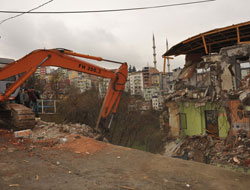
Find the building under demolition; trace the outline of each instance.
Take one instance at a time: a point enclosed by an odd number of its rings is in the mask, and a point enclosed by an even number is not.
[[[185,65],[175,82],[174,88],[174,92],[165,96],[166,105],[163,127],[169,128],[169,137],[178,137],[188,135],[197,135],[210,134],[219,137],[226,137],[229,131],[236,132],[241,129],[246,131],[250,134],[249,122],[250,114],[250,90],[249,86],[250,70],[250,65],[249,61],[250,55],[250,22],[246,22],[241,24],[233,25],[228,27],[216,29],[192,37],[174,46],[163,55],[166,56],[172,56],[185,55]]]

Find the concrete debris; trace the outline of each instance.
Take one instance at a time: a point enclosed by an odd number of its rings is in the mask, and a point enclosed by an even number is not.
[[[17,184],[9,184],[9,187],[19,187],[21,185]]]
[[[38,118],[37,120],[36,118],[37,123],[33,130],[33,133],[32,138],[34,141],[39,140],[57,139],[57,143],[63,144],[67,142],[68,140],[65,136],[65,135],[70,134],[80,135],[75,137],[77,138],[81,138],[81,136],[85,136],[91,138],[95,138],[100,136],[100,133],[96,132],[93,128],[84,124],[78,124],[80,123],[74,124],[70,123],[64,124],[57,124],[53,122],[45,122]]]
[[[18,149],[14,148],[7,148],[7,151],[10,153],[14,152]]]
[[[172,155],[175,157],[184,159],[187,153],[187,159],[205,163],[217,165],[217,164],[224,165],[228,165],[234,168],[237,167],[242,167],[248,169],[250,168],[250,137],[247,136],[247,131],[239,130],[237,135],[232,135],[230,139],[229,138],[230,134],[227,139],[223,140],[219,139],[213,139],[210,135],[196,136],[186,137],[184,141],[181,142],[181,145],[176,144],[178,148],[173,151]]]
[[[67,142],[68,140],[68,139],[64,137],[65,138],[61,138],[60,137],[59,142],[63,144]]]
[[[32,131],[29,129],[26,130],[16,131],[14,133],[15,138],[30,138],[32,135]]]

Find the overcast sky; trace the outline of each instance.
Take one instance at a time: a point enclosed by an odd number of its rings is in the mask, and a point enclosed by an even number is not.
[[[157,65],[158,69],[162,71],[163,63],[161,56],[166,50],[166,38],[168,38],[170,47],[192,36],[214,29],[240,23],[250,20],[250,15],[249,10],[250,4],[250,0],[218,0],[213,2],[148,10],[104,13],[82,14],[41,15],[27,14],[0,24],[0,57],[5,57],[17,59],[36,49],[47,48],[66,48],[81,53],[89,54],[103,57],[103,58],[126,62],[140,69],[145,66],[153,66],[152,34],[154,33],[156,41]],[[54,1],[35,11],[63,11],[86,10],[111,9],[151,6],[187,2],[200,0],[69,0],[54,0]],[[48,1],[49,0],[1,0],[0,10],[10,10],[27,11],[35,7]],[[180,56],[171,61],[171,69],[184,65],[184,58]],[[4,14],[0,13],[0,21],[14,15],[12,14]]]

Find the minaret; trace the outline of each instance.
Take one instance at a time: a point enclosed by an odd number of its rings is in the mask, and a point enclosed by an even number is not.
[[[157,61],[156,60],[156,53],[155,48],[156,50],[155,42],[154,33],[153,36],[153,55],[154,59],[153,64],[154,62],[154,67],[157,68],[156,65]]]
[[[167,62],[168,72],[170,72],[170,63],[168,58],[167,57]],[[168,44],[168,40],[166,38],[166,48],[167,52],[169,49]]]

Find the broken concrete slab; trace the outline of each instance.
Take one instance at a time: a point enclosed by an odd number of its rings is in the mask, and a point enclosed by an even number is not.
[[[25,130],[17,131],[14,132],[14,136],[17,138],[31,138],[32,136],[32,131],[29,129]]]

